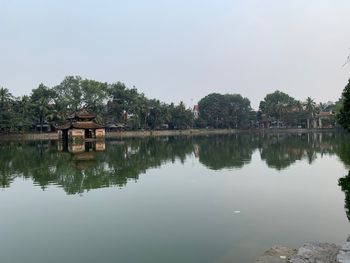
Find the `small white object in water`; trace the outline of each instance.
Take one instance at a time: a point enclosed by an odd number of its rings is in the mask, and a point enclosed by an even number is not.
[[[281,259],[286,259],[288,257],[284,256],[280,256]]]
[[[242,211],[237,210],[233,212],[236,214],[238,214]]]

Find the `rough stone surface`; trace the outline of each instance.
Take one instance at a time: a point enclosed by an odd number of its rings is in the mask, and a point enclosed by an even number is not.
[[[350,248],[348,244],[343,245],[344,249],[343,251],[337,246],[335,244],[323,243],[317,241],[313,241],[305,244],[297,250],[288,248],[281,246],[275,246],[270,249],[263,254],[255,263],[283,263],[287,262],[292,263],[350,263],[350,250],[347,249]]]
[[[288,248],[281,246],[273,246],[273,247],[265,252],[262,256],[257,259],[256,263],[280,263],[291,262],[289,261],[292,256],[296,254],[297,250]]]
[[[350,263],[350,255],[349,251],[344,251],[340,250],[337,256],[337,259],[339,263]]]
[[[341,248],[337,256],[337,259],[339,263],[350,263],[350,236],[347,240],[347,241]]]
[[[349,241],[345,243],[344,243],[342,247],[341,246],[341,250],[346,251],[350,251],[350,242]]]
[[[299,247],[297,254],[289,261],[292,263],[330,263],[337,262],[337,255],[339,251],[339,247],[334,244],[325,243],[321,243],[317,241],[313,241],[305,244],[300,248]]]

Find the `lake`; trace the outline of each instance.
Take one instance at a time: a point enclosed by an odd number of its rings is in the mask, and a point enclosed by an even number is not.
[[[297,248],[307,241],[316,240],[342,244],[350,233],[349,217],[350,197],[350,180],[346,179],[350,165],[350,136],[342,133],[305,134],[247,134],[220,136],[174,137],[117,140],[77,145],[64,145],[56,141],[34,142],[0,142],[0,209],[1,213],[0,236],[0,261],[6,263],[72,262],[173,263],[199,263],[252,262],[275,243]]]

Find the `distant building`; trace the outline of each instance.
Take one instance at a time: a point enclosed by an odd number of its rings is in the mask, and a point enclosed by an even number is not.
[[[134,117],[134,114],[132,113],[127,112],[129,111],[124,110],[123,113],[123,117],[125,122],[126,122],[130,119]]]
[[[322,111],[324,112],[320,112],[317,116],[316,114],[316,118],[318,121],[318,128],[330,128],[334,127],[335,123],[335,116],[332,112]]]
[[[126,128],[125,124],[121,123],[116,123],[118,124],[112,123],[108,123],[106,126],[107,133],[108,132],[113,132],[122,131],[126,130]]]
[[[67,118],[67,122],[63,125],[57,127],[58,133],[60,138],[64,140],[77,139],[86,140],[101,139],[105,139],[105,127],[94,122],[96,115],[90,113],[85,109],[81,110],[73,113]]]
[[[50,124],[46,122],[42,123],[44,124],[36,123],[35,122],[32,126],[33,130],[36,132],[51,132],[52,130],[52,128]]]
[[[199,105],[194,105],[193,110],[194,119],[195,119],[199,118]]]

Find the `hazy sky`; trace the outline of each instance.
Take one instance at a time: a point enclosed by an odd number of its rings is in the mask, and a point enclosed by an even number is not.
[[[211,92],[230,93],[239,93],[250,99],[255,109],[266,94],[279,89],[298,99],[305,99],[308,95],[319,101],[337,100],[350,75],[350,65],[341,67],[350,51],[350,0],[165,0],[94,0],[0,0],[0,86],[6,87],[16,96],[27,94],[41,82],[49,86],[57,85],[67,75],[80,75],[87,78],[110,82],[123,81],[130,87],[134,85],[147,96],[169,102],[183,100],[188,106]]]

